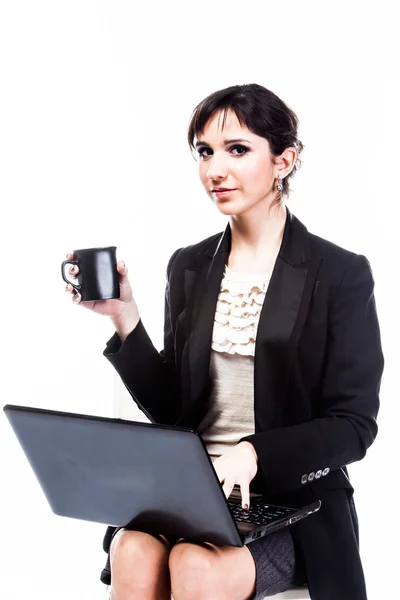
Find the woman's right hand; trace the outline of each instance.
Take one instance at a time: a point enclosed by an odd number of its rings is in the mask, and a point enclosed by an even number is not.
[[[120,294],[120,298],[96,301],[81,302],[81,294],[75,290],[71,284],[67,284],[66,291],[72,295],[72,301],[76,304],[80,304],[86,308],[99,314],[109,316],[114,323],[117,330],[121,337],[125,337],[136,325],[140,318],[138,313],[138,309],[135,301],[133,297],[131,286],[127,275],[128,270],[123,261],[117,262],[117,270],[119,274]],[[79,269],[78,265],[71,265],[69,271],[69,275],[76,278],[79,273]],[[74,260],[74,254],[69,252],[66,256],[68,260]]]

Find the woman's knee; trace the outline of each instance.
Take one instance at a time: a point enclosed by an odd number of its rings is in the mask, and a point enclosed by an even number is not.
[[[254,597],[255,581],[256,574],[254,561],[247,548],[203,546],[187,543],[178,543],[172,549],[169,556],[169,567],[172,593],[178,597],[187,600],[210,600],[216,598],[228,597],[233,600],[238,598],[242,599]]]
[[[207,597],[207,593],[213,585],[213,564],[211,558],[210,551],[194,544],[180,543],[174,546],[170,553],[168,562],[170,574],[172,593],[189,600],[192,598],[198,600]]]
[[[110,559],[112,578],[135,579],[154,576],[154,572],[166,567],[168,563],[169,548],[166,542],[151,535],[137,531],[129,531],[122,528],[113,538],[110,548]]]

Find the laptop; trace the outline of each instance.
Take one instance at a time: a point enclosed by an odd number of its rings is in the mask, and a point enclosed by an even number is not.
[[[226,498],[200,434],[194,429],[12,405],[5,405],[3,409],[33,470],[53,512],[57,515],[152,533],[177,536],[192,542],[208,542],[218,545],[241,546],[315,513],[322,503],[317,501],[301,508],[271,505],[261,495],[251,498],[250,509],[246,511],[241,508],[240,494]]]

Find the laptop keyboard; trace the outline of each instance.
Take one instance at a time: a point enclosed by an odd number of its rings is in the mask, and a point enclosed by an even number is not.
[[[252,503],[249,509],[247,510],[242,509],[240,503],[228,500],[228,504],[235,521],[251,523],[258,525],[266,525],[271,522],[282,518],[293,513],[293,509],[283,507],[279,507],[263,504],[265,503]]]

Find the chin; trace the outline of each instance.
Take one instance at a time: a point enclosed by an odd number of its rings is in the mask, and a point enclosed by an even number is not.
[[[228,206],[220,205],[216,204],[216,207],[221,214],[228,216],[237,215],[235,214],[240,214],[241,211],[239,211],[232,206]]]
[[[238,206],[235,202],[218,202],[218,201],[214,204],[221,214],[228,216],[237,215],[247,212],[249,207]]]

